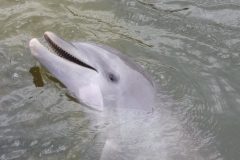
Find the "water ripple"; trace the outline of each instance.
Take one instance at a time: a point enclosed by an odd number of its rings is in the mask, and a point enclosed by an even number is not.
[[[0,43],[0,74],[1,78],[0,103],[0,159],[37,159],[41,158],[50,159],[107,159],[166,159],[170,160],[181,159],[219,159],[237,159],[239,155],[239,120],[240,112],[239,105],[240,99],[239,46],[240,42],[239,25],[239,4],[238,0],[226,1],[213,1],[203,0],[180,1],[170,0],[156,1],[150,0],[132,1],[128,0],[116,1],[70,1],[60,2],[55,0],[50,2],[42,1],[8,1],[4,0],[1,4],[0,11],[1,32]],[[42,37],[42,33],[47,30],[51,30],[71,41],[84,40],[99,41],[116,48],[135,60],[153,76],[157,94],[153,113],[149,115],[128,112],[124,113],[119,113],[112,111],[97,113],[80,105],[69,95],[67,90],[46,71],[41,67],[37,67],[42,84],[33,83],[33,75],[29,71],[36,63],[29,54],[28,43],[31,37]]]

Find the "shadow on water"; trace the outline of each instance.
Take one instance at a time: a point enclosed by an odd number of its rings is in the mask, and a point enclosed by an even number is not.
[[[41,72],[41,67],[37,66],[31,67],[29,71],[33,77],[33,82],[36,87],[43,87],[45,85],[43,79]],[[56,85],[57,86],[61,87],[62,88],[66,88],[64,84],[59,81],[59,80],[54,77],[49,73],[46,73],[46,77],[50,80],[54,82]],[[74,102],[79,103],[79,101],[72,95],[70,94],[72,93],[66,93],[65,96],[68,97],[69,100]],[[45,70],[44,67],[43,70]]]
[[[40,70],[38,66],[33,66],[35,67],[30,68],[29,72],[32,74],[33,78],[33,83],[34,83],[36,87],[43,87],[44,85],[44,83],[41,75]]]

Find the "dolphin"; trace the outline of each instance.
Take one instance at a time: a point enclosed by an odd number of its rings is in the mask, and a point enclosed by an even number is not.
[[[35,38],[30,40],[29,45],[32,56],[42,65],[56,78],[64,84],[74,95],[79,101],[94,109],[101,111],[107,108],[112,109],[119,109],[123,108],[133,110],[151,112],[154,104],[155,92],[154,84],[150,76],[142,67],[122,53],[106,45],[92,42],[73,42],[71,43],[64,40],[52,32],[46,31],[44,35],[46,41],[52,50],[46,48]]]

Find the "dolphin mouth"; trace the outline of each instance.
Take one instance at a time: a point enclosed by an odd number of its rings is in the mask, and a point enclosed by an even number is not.
[[[54,40],[50,38],[52,37],[48,35],[50,34],[54,34],[50,32],[45,32],[44,35],[44,37],[46,41],[48,44],[56,54],[58,56],[64,59],[81,66],[87,68],[94,70],[97,72],[98,72],[95,68],[89,65],[77,58],[69,52],[63,49],[63,47],[62,47],[55,42],[54,41]],[[69,45],[70,43],[71,47],[77,48],[74,46],[73,46],[70,42]],[[62,39],[55,35],[53,35],[60,39]],[[69,42],[64,41],[67,43]]]

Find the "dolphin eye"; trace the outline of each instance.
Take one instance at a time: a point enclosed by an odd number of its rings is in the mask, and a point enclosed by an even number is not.
[[[110,73],[108,75],[108,80],[113,83],[117,83],[118,81],[118,79],[114,74]]]

